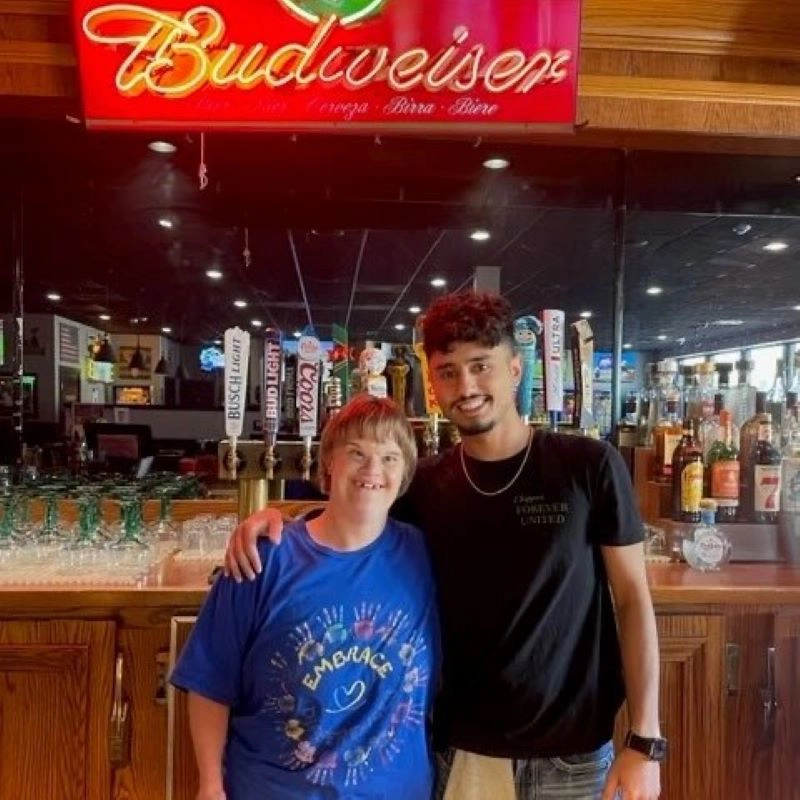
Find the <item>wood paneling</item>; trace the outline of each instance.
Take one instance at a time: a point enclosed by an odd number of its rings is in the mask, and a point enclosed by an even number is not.
[[[111,704],[114,645],[114,624],[108,623],[69,622],[2,622],[0,630],[0,800],[108,800],[110,788],[110,769],[108,757],[107,735]]]
[[[130,704],[132,719],[131,761],[129,766],[115,772],[112,797],[116,800],[149,800],[162,797],[166,783],[167,721],[166,697],[160,679],[159,659],[163,653],[165,660],[169,650],[169,629],[166,625],[155,629],[140,630],[124,629],[119,632],[118,649],[124,656],[126,668],[124,683],[124,693]],[[164,702],[158,702],[158,698],[163,696]]]
[[[776,790],[773,796],[782,800],[800,800],[800,610],[787,610],[778,614],[775,625],[776,668],[775,677],[777,707],[775,720],[774,767],[774,778]]]
[[[669,756],[662,766],[662,800],[686,800],[690,799],[722,800],[724,749],[723,654],[724,617],[718,616],[658,614],[657,619],[661,664],[659,710],[662,733],[669,741]],[[614,743],[619,749],[629,722],[624,707],[617,720]]]
[[[170,687],[169,694],[169,732],[167,800],[195,800],[198,788],[198,777],[194,756],[188,719],[188,708],[187,695]],[[172,632],[170,654],[170,667],[174,666],[181,651],[186,642],[197,617],[176,617],[172,622]]]
[[[775,797],[772,776],[773,738],[764,731],[763,710],[761,693],[765,680],[766,652],[772,643],[774,617],[762,609],[744,608],[738,614],[728,616],[725,639],[726,645],[738,648],[738,668],[730,676],[732,683],[726,690],[726,749],[725,796],[742,800],[758,800]]]

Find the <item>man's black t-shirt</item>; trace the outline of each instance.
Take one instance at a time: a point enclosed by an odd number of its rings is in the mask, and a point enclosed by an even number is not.
[[[612,737],[614,718],[624,696],[620,653],[612,601],[599,545],[620,546],[641,542],[643,531],[624,463],[615,448],[596,440],[538,431],[520,476],[507,490],[492,498],[476,492],[465,478],[458,447],[421,462],[409,491],[392,512],[420,526],[427,534],[438,586],[444,650],[443,688],[435,719],[438,743],[496,757],[523,758],[567,755],[594,750]],[[486,493],[507,485],[525,458],[525,451],[510,459],[486,463],[464,456],[471,480]]]

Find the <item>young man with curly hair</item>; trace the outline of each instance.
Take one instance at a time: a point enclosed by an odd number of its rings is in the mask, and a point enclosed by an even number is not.
[[[455,294],[438,299],[427,312],[422,326],[432,385],[444,414],[457,426],[463,443],[420,463],[410,489],[393,513],[425,530],[436,576],[443,641],[443,683],[435,714],[440,752],[439,796],[451,800],[557,800],[656,800],[660,792],[659,760],[665,749],[658,721],[658,650],[655,620],[644,569],[643,532],[624,463],[614,448],[604,442],[529,428],[517,412],[514,398],[522,367],[513,343],[513,313],[505,299],[490,294]],[[237,575],[252,574],[254,540],[266,531],[277,540],[280,524],[274,511],[266,510],[242,524],[232,538],[226,566]],[[631,728],[625,746],[615,759],[611,740],[615,715],[626,697]]]

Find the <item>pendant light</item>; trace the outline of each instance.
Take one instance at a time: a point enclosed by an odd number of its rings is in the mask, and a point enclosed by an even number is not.
[[[140,347],[140,337],[137,332],[137,341],[136,348],[128,365],[128,368],[133,378],[137,378],[141,372],[145,371],[146,367]]]
[[[101,363],[108,363],[112,364],[116,363],[116,356],[107,334],[105,334],[102,341],[94,354],[93,361]]]

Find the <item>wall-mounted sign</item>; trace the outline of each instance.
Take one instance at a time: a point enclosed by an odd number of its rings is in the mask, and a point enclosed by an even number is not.
[[[101,0],[73,0],[85,119],[91,127],[204,128],[320,128],[332,125],[383,127],[424,124],[493,129],[502,126],[571,124],[575,121],[581,0],[223,0],[143,0],[131,3],[108,3]]]
[[[59,323],[59,359],[63,364],[80,364],[79,331],[77,326],[64,323]]]

